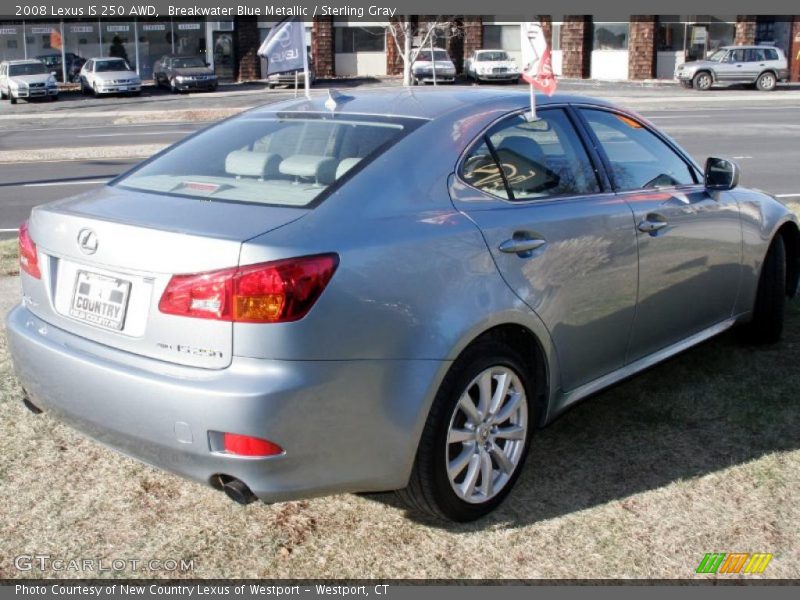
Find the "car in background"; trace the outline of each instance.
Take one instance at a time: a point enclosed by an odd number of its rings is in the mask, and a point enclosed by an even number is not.
[[[157,86],[167,86],[173,93],[196,90],[215,91],[218,86],[218,77],[201,56],[176,55],[164,55],[153,66],[153,77]]]
[[[302,71],[290,72],[269,75],[267,78],[268,89],[273,89],[279,85],[286,85],[292,87],[297,83],[298,88],[304,88],[304,75]],[[314,85],[316,78],[316,74],[314,62],[311,56],[308,56],[309,78],[309,85]]]
[[[91,93],[95,96],[110,94],[125,94],[140,95],[142,83],[139,76],[123,58],[92,58],[85,63],[80,72],[80,84],[82,93]]]
[[[788,61],[782,50],[774,46],[758,45],[738,45],[736,46],[723,46],[712,53],[706,59],[679,64],[676,68],[675,78],[686,87],[692,87],[697,90],[705,91],[716,85],[750,84],[762,91],[773,91],[778,83],[788,81],[789,75]]]
[[[67,72],[67,82],[76,83],[80,83],[80,71],[87,59],[68,51],[64,56],[66,60]],[[55,75],[57,81],[63,82],[63,78],[62,57],[61,53],[53,53],[35,57],[42,61]]]
[[[50,72],[41,60],[21,60],[5,61],[0,64],[0,99],[9,99],[11,104],[16,104],[18,99],[22,98],[27,100],[39,98],[47,98],[51,100],[57,100],[59,91],[55,76]]]
[[[36,207],[19,233],[22,302],[8,314],[5,331],[11,357],[29,408],[46,411],[125,454],[222,490],[236,502],[277,502],[325,494],[396,490],[412,510],[459,522],[479,518],[498,506],[519,477],[533,435],[576,403],[741,323],[752,342],[775,343],[781,336],[788,296],[796,295],[800,262],[798,218],[767,193],[738,186],[739,166],[723,158],[709,158],[704,168],[648,121],[607,101],[561,94],[537,99],[537,119],[531,119],[529,93],[457,88],[445,91],[377,91],[287,100],[247,111],[187,138],[96,190]],[[35,469],[34,451],[21,425],[16,439]],[[539,443],[528,474],[551,459]]]
[[[518,82],[520,78],[520,71],[515,61],[503,50],[477,50],[465,61],[464,72],[466,77],[472,79],[476,82],[487,81],[493,81]]]
[[[411,71],[412,78],[412,82],[415,86],[421,83],[454,83],[456,72],[455,66],[445,49],[435,49],[432,51],[428,49],[419,49],[416,52]]]

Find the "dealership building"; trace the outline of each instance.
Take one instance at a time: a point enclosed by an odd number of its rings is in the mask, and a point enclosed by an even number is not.
[[[672,79],[676,64],[703,56],[721,46],[733,44],[773,44],[783,49],[790,61],[791,80],[800,82],[800,16],[707,15],[631,16],[627,21],[607,22],[580,15],[540,16],[551,48],[555,73],[563,77],[614,80]],[[0,60],[42,58],[63,75],[76,58],[119,56],[126,58],[143,79],[151,79],[153,65],[163,54],[176,53],[200,56],[214,68],[221,80],[239,81],[262,78],[263,62],[255,53],[275,22],[265,18],[241,17],[225,20],[164,18],[127,20],[68,19],[60,20],[0,20]],[[396,46],[384,23],[323,17],[306,22],[306,40],[319,77],[385,76],[401,74],[402,64]],[[437,36],[437,45],[447,48],[459,71],[472,51],[483,48],[504,49],[520,63],[521,41],[519,22],[502,17],[450,16],[447,29]],[[421,32],[426,29],[426,17],[411,18]]]

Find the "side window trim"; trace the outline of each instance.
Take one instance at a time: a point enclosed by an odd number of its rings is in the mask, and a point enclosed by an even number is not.
[[[614,192],[607,165],[603,160],[603,156],[592,147],[595,142],[587,131],[588,127],[584,122],[582,116],[578,115],[572,104],[563,103],[544,106],[536,109],[538,114],[553,110],[562,110],[565,114],[591,165],[599,188],[597,192],[550,197],[517,200],[500,165],[499,158],[489,136],[492,131],[503,122],[528,112],[528,108],[515,110],[504,114],[484,128],[480,134],[469,143],[459,157],[455,169],[455,174],[459,181],[469,187],[503,202],[519,205],[525,205],[536,202],[549,201],[581,197],[593,197]],[[486,144],[502,177],[507,198],[500,198],[473,186],[462,177],[462,169],[466,160],[474,150],[482,144]]]
[[[627,119],[633,120],[667,146],[686,166],[695,183],[672,186],[663,189],[694,187],[702,184],[702,172],[698,166],[669,140],[660,133],[635,117],[609,107],[593,105],[574,105],[575,111],[592,145],[600,157],[613,191],[617,193],[628,192],[633,190],[620,190],[614,178],[613,168],[609,158],[583,113],[584,110],[593,110],[610,113],[616,116],[621,116]]]

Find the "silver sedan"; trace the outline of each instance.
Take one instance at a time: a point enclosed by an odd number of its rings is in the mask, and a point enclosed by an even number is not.
[[[670,139],[637,115],[601,101],[569,96],[540,97],[536,119],[528,113],[528,94],[482,90],[367,92],[291,100],[244,113],[182,141],[94,192],[35,208],[20,234],[23,301],[6,318],[10,351],[30,409],[51,411],[84,433],[131,456],[223,490],[237,502],[278,501],[345,491],[397,490],[413,509],[447,519],[467,521],[489,513],[513,489],[534,433],[579,400],[738,324],[752,342],[772,343],[781,337],[785,300],[798,289],[798,219],[771,195],[738,186],[738,167],[727,159],[711,158],[702,169]]]

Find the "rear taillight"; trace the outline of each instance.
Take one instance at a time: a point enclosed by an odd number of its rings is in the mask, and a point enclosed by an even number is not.
[[[324,290],[338,266],[338,255],[326,254],[277,261],[205,273],[173,276],[166,288],[159,303],[161,313],[216,320],[257,323],[272,323],[296,321],[305,316]]]
[[[20,268],[34,278],[41,279],[41,274],[38,259],[36,246],[29,234],[28,223],[24,222],[19,230],[19,258]]]
[[[273,456],[283,453],[283,449],[279,446],[271,441],[244,435],[229,433],[223,433],[223,446],[226,453],[242,456]]]

